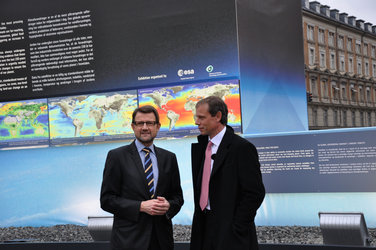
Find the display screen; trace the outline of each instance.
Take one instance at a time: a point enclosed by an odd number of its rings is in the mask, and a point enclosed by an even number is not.
[[[200,100],[211,95],[220,97],[225,101],[229,108],[228,122],[236,132],[241,132],[241,122],[239,80],[223,80],[190,84],[133,90],[129,90],[91,94],[22,101],[0,103],[0,145],[2,149],[42,146],[48,146],[71,145],[133,139],[134,135],[131,126],[133,112],[138,106],[150,105],[154,106],[160,114],[161,127],[158,137],[177,138],[199,135],[198,130],[194,120],[196,103]]]
[[[49,98],[49,106],[50,136],[52,145],[61,144],[71,144],[83,142],[92,142],[119,139],[133,138],[133,132],[130,127],[132,111],[137,108],[137,91],[120,91],[118,92],[65,97],[57,98]]]
[[[0,103],[0,148],[9,148],[25,146],[39,146],[48,145],[49,133],[49,125],[47,99],[34,99],[36,100],[10,102]]]
[[[152,105],[157,109],[160,116],[161,124],[160,132],[158,133],[158,137],[181,137],[189,135],[195,135],[199,134],[194,118],[195,116],[195,106],[198,101],[209,96],[217,96],[222,98],[228,106],[229,111],[228,120],[228,124],[232,126],[236,132],[241,132],[241,123],[240,100],[238,80],[229,80],[225,81],[218,81],[185,85],[165,87],[166,88],[152,88],[139,90],[139,100],[140,106],[147,105]]]

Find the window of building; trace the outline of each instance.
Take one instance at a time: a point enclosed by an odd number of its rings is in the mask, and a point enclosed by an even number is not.
[[[342,55],[340,57],[340,63],[339,68],[340,66],[340,71],[343,72],[345,71],[345,57],[346,56]]]
[[[344,37],[340,35],[338,37],[338,48],[340,49],[344,49]]]
[[[343,110],[342,114],[343,112],[343,126],[346,127],[347,127],[347,111],[345,110]]]
[[[364,100],[363,87],[362,89],[361,85],[358,90],[359,90],[359,101],[361,102],[365,101]]]
[[[362,74],[362,66],[361,59],[357,59],[357,74],[360,75]]]
[[[372,74],[375,79],[376,77],[376,63],[373,63],[372,68]]]
[[[315,78],[311,78],[311,91],[313,95],[313,96],[317,96],[317,83]]]
[[[360,54],[361,52],[361,45],[360,41],[356,41],[356,46],[355,44],[356,48],[356,53]]]
[[[324,36],[325,32],[323,29],[319,29],[318,38],[319,39],[319,43],[324,44],[325,44],[325,34]]]
[[[312,126],[317,126],[318,122],[317,121],[318,116],[317,114],[317,110],[316,108],[312,108]]]
[[[311,41],[314,41],[314,26],[310,25],[308,25],[307,28],[307,39]]]
[[[343,84],[341,86],[341,94],[342,100],[347,100],[347,97],[346,86],[347,85]]]
[[[324,126],[327,127],[328,127],[328,110],[326,109],[324,109],[323,117],[324,115],[323,119],[324,117]]]
[[[334,125],[334,126],[338,126],[338,112],[339,111],[335,110],[333,111]]]
[[[362,111],[360,111],[360,124],[363,128],[364,126],[364,112]]]
[[[326,56],[325,56],[326,54],[324,50],[321,50],[320,53],[320,67],[324,68],[325,66],[326,68]]]
[[[366,100],[367,102],[371,102],[371,91],[369,87],[367,87],[366,90]]]
[[[363,48],[363,52],[364,56],[368,56],[368,44],[366,43],[364,43]]]
[[[372,126],[372,119],[371,112],[368,112],[367,114],[368,122],[368,126]]]
[[[348,70],[351,74],[352,73],[354,72],[354,67],[353,58],[351,57],[349,57],[349,61]]]
[[[371,57],[376,58],[376,47],[374,44],[371,48]]]
[[[352,42],[353,42],[352,38],[348,38],[347,43],[347,49],[350,53],[352,50]]]
[[[333,32],[329,32],[328,38],[328,42],[329,46],[334,46],[334,33]]]
[[[351,94],[351,100],[352,102],[356,102],[356,98],[357,90],[355,88],[354,84],[351,84],[350,88]]]
[[[326,81],[325,80],[321,82],[323,97],[326,98],[328,97],[328,85]]]
[[[339,88],[337,86],[336,82],[332,82],[332,92],[333,98],[334,100],[338,100],[339,98]]]
[[[353,109],[351,112],[352,126],[355,127],[356,125],[356,117],[355,112]]]
[[[333,52],[331,52],[330,57],[330,69],[336,69],[335,60],[335,53]]]
[[[369,76],[369,63],[367,62],[365,62],[365,75],[368,76]]]
[[[314,65],[315,59],[315,49],[312,47],[310,47],[309,50],[309,65]]]

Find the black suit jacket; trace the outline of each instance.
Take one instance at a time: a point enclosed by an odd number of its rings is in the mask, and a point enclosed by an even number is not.
[[[170,208],[166,214],[162,216],[151,216],[145,213],[140,212],[140,202],[150,199],[143,165],[136,147],[135,142],[129,145],[110,150],[107,156],[103,177],[100,200],[102,209],[115,215],[114,220],[111,238],[111,245],[112,249],[122,249],[143,250],[148,248],[150,241],[153,225],[154,225],[161,248],[166,250],[173,249],[173,238],[171,218],[177,214],[183,204],[183,197],[180,182],[180,178],[176,156],[171,152],[154,146],[158,164],[159,174],[158,183],[155,192],[155,197],[162,196],[166,198],[170,204]]]
[[[265,192],[261,174],[257,151],[253,144],[241,137],[235,134],[231,127],[227,126],[226,132],[220,144],[214,161],[209,184],[209,195],[211,212],[215,219],[216,225],[212,229],[217,237],[217,245],[216,249],[231,250],[240,249],[238,250],[258,249],[257,239],[254,221],[256,213],[264,198]],[[193,180],[195,209],[193,219],[191,241],[191,250],[200,250],[202,246],[204,230],[204,223],[203,214],[199,205],[203,165],[208,138],[207,136],[198,136],[198,143],[192,144],[192,174]]]

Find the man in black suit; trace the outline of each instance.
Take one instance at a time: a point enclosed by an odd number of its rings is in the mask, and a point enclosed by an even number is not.
[[[111,249],[150,250],[171,250],[174,245],[171,219],[178,213],[183,203],[183,198],[177,161],[175,154],[156,146],[152,143],[160,128],[159,116],[157,110],[151,106],[143,106],[134,111],[132,117],[132,126],[136,139],[129,145],[113,149],[108,153],[104,169],[100,200],[102,209],[113,214],[114,218],[111,240]]]
[[[263,200],[265,191],[260,170],[257,150],[249,141],[235,134],[232,128],[227,125],[228,109],[222,98],[211,96],[199,101],[196,105],[196,115],[195,122],[201,134],[198,138],[198,143],[192,143],[192,171],[194,194],[195,209],[193,218],[190,250],[253,250],[258,249],[257,236],[254,221],[257,211]]]

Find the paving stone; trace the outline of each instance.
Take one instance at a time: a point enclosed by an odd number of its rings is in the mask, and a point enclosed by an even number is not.
[[[8,227],[0,228],[0,242],[13,242],[17,241],[22,242],[93,242],[88,230],[87,226],[69,225],[55,225],[57,226],[45,227]],[[323,241],[321,231],[319,227],[284,226],[258,226],[257,229],[258,240],[260,243],[277,244],[294,244],[319,245],[323,244]],[[174,225],[174,237],[175,241],[184,242],[190,242],[191,226],[183,225]],[[369,228],[371,246],[376,246],[376,228]]]

